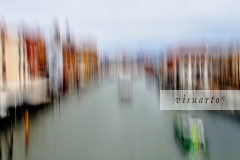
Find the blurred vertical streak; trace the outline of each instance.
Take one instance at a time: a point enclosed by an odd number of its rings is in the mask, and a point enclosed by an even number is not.
[[[25,151],[26,155],[28,155],[28,151],[29,137],[29,120],[28,107],[25,112],[24,122],[25,126]]]
[[[2,148],[1,135],[0,138],[0,160],[2,160]]]
[[[1,28],[1,35],[2,49],[2,69],[3,77],[2,75],[3,86],[3,90],[5,90],[6,80],[6,69],[5,54],[5,41],[6,37],[5,36],[5,32],[3,28]]]
[[[8,160],[12,160],[13,146],[13,120],[11,119],[10,133],[10,142],[8,156]]]
[[[25,90],[26,86],[26,78],[25,80],[26,76],[25,78],[26,70],[25,72],[26,64],[25,66],[26,61],[25,63],[25,58],[26,48],[25,47],[26,43],[25,36],[25,32],[24,34],[25,30],[24,32],[22,31],[21,35],[22,34],[23,41],[24,45],[23,43],[23,90]]]
[[[22,95],[22,90],[21,83],[22,79],[21,81],[21,34],[19,30],[18,35],[18,45],[19,59],[19,80],[20,92]]]

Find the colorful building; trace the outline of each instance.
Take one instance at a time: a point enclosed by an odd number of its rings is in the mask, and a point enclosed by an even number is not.
[[[66,42],[64,43],[63,44],[63,84],[64,90],[72,89],[76,87],[74,86],[77,86],[78,77],[77,76],[77,52],[75,48],[75,44],[70,40],[70,37],[68,37]]]

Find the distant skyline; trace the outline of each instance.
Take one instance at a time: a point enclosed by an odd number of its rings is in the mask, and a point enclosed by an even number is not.
[[[51,29],[53,17],[57,17],[60,25],[61,33],[65,34],[66,26],[66,19],[68,19],[71,31],[75,33],[77,37],[83,34],[90,35],[96,38],[100,50],[111,50],[123,48],[128,48],[134,50],[142,49],[159,50],[162,46],[182,40],[200,40],[204,39],[217,40],[226,40],[234,38],[240,38],[240,23],[239,19],[240,15],[240,1],[236,0],[174,0],[123,0],[119,1],[113,0],[103,0],[99,1],[93,0],[78,0],[58,1],[54,0],[50,1],[45,0],[33,2],[28,0],[16,1],[8,1],[0,0],[0,20],[2,16],[6,20],[7,24],[17,24],[24,20],[28,24],[36,24],[45,29]]]

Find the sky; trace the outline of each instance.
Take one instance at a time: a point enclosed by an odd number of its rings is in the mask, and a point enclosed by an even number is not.
[[[26,0],[17,1],[11,0],[0,0],[0,21],[3,16],[8,24],[17,24],[23,21],[29,24],[37,24],[46,30],[52,27],[52,20],[57,17],[59,22],[60,27],[62,34],[65,34],[66,26],[66,19],[68,19],[70,28],[76,37],[90,36],[97,40],[98,46],[100,50],[108,50],[125,48],[134,49],[150,49],[157,50],[166,44],[175,43],[182,40],[199,40],[203,39],[224,40],[240,37],[240,0],[117,0],[69,0],[65,1],[57,0],[38,0],[34,1]]]

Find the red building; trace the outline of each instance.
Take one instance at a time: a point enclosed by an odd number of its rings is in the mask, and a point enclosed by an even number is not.
[[[29,75],[32,77],[44,77],[46,74],[46,52],[44,40],[43,35],[42,37],[38,31],[38,33],[31,31],[33,32],[26,32],[25,34],[26,52],[27,53],[28,69]]]

